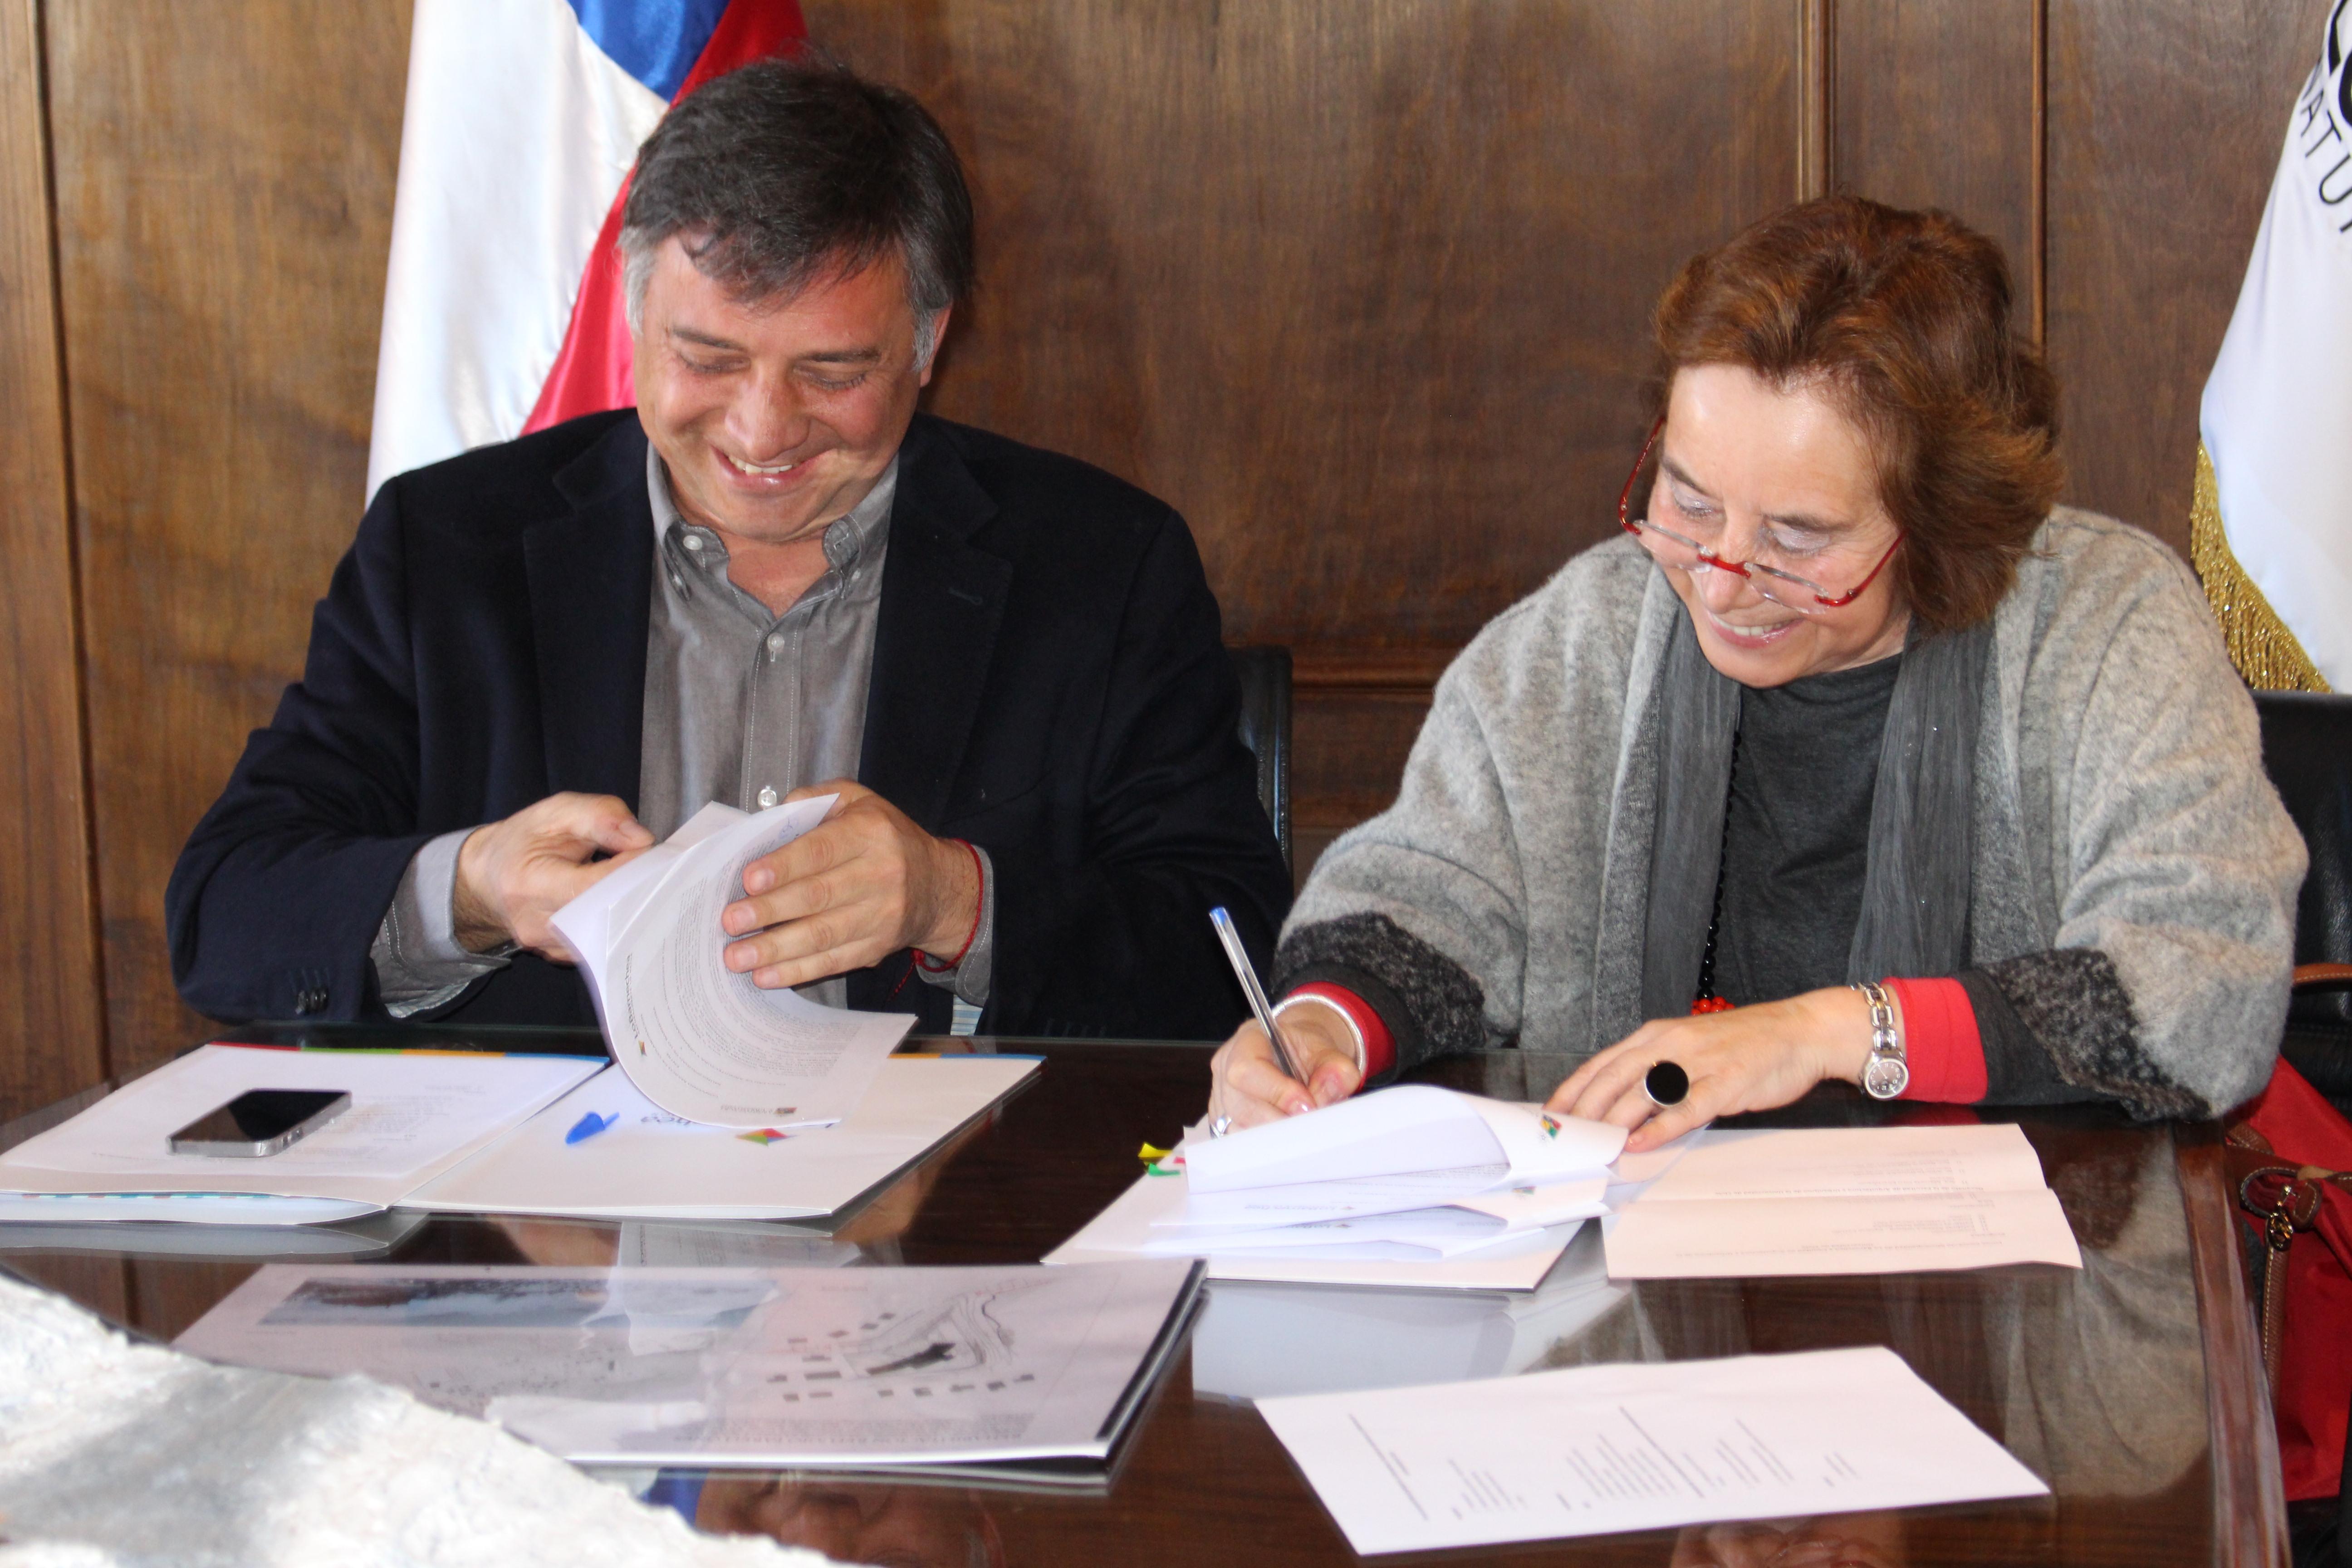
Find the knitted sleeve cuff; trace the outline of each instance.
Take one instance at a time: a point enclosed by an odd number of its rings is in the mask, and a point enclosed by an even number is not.
[[[1376,1011],[1392,1037],[1397,1069],[1409,1068],[1432,1057],[1481,1049],[1486,1043],[1483,988],[1465,968],[1382,915],[1365,913],[1295,928],[1280,942],[1275,960],[1276,992],[1284,994],[1304,984],[1325,981],[1349,990]]]

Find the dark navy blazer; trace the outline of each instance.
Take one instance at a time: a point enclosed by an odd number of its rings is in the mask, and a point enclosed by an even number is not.
[[[1221,645],[1219,614],[1185,523],[1164,503],[1087,465],[921,415],[904,441],[884,577],[859,779],[929,832],[969,839],[990,852],[998,892],[988,1032],[1221,1038],[1244,1009],[1205,915],[1227,904],[1262,962],[1290,890],[1237,729],[1239,689]],[[185,1000],[214,1017],[382,1018],[369,949],[410,858],[435,835],[498,819],[560,790],[636,797],[654,541],[642,426],[625,411],[586,417],[398,477],[381,488],[317,611],[305,668],[185,846],[165,895],[173,972]],[[593,1023],[591,1001],[576,971],[522,954],[443,1016],[463,1022]],[[925,1032],[945,1032],[949,994],[914,979],[904,952],[849,977],[853,1006],[919,1012]]]

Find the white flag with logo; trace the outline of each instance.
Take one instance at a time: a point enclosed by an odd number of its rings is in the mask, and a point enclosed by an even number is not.
[[[2340,0],[2332,9],[2319,57],[2296,102],[2241,295],[2201,403],[2201,435],[2213,466],[2220,519],[2230,552],[2331,688],[2352,691],[2352,0]]]

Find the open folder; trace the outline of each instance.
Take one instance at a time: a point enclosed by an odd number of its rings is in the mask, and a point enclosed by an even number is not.
[[[834,1214],[916,1161],[1004,1097],[1038,1068],[1034,1058],[974,1055],[889,1058],[845,1119],[826,1129],[740,1131],[688,1123],[656,1109],[602,1059],[553,1056],[306,1050],[217,1044],[204,1047],[115,1091],[73,1119],[0,1155],[0,1220],[143,1217],[238,1225],[328,1222],[394,1207],[675,1219],[809,1219]],[[278,1154],[256,1160],[170,1153],[170,1132],[247,1089],[335,1089],[352,1093],[352,1110]]]

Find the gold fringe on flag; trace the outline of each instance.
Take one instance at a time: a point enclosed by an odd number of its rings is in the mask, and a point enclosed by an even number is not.
[[[2299,643],[2234,557],[2222,529],[2215,472],[2201,441],[2198,452],[2190,533],[2190,561],[2223,633],[2231,660],[2248,684],[2255,689],[2328,692],[2331,689]]]

